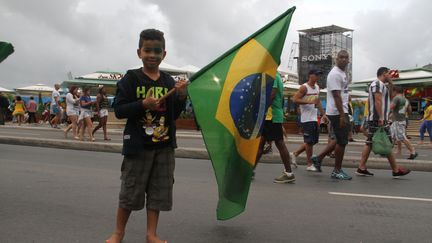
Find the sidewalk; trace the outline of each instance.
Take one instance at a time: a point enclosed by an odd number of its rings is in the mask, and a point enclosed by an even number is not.
[[[79,141],[68,139],[45,139],[28,137],[6,136],[0,135],[0,144],[8,144],[21,145],[67,149],[120,153],[122,149],[122,144],[113,142],[93,142]],[[180,158],[201,159],[209,159],[208,153],[205,149],[195,148],[179,147],[176,151],[176,157]],[[420,171],[432,171],[432,160],[415,160],[397,159],[398,164],[407,168]],[[371,158],[368,161],[368,167],[372,169],[389,169],[387,158]],[[51,130],[55,129],[44,125],[38,126],[30,125],[18,126],[7,124],[5,128],[16,129],[43,130]],[[187,130],[177,130],[178,137],[189,138],[202,138],[200,131]],[[359,156],[345,156],[344,161],[344,167],[356,168],[358,166]],[[259,163],[280,163],[280,156],[276,153],[264,155]],[[303,143],[302,135],[290,135],[285,139],[286,143]],[[350,143],[348,146],[364,146],[364,140],[363,135],[357,134],[353,138],[359,142]],[[306,160],[305,155],[303,154],[297,158],[298,165],[306,165]],[[323,162],[323,166],[333,166],[334,160],[327,157]],[[109,129],[109,134],[122,134],[122,130],[118,129]],[[327,140],[326,135],[320,139],[320,144],[326,144]]]

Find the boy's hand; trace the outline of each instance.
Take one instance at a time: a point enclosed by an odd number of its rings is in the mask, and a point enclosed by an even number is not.
[[[186,91],[188,81],[184,80],[178,80],[180,81],[176,82],[175,87],[177,91],[178,95],[182,96],[186,96],[187,90]]]
[[[148,95],[143,101],[142,99],[142,104],[145,109],[156,110],[159,106],[159,99],[154,98],[153,95],[153,90],[150,90]]]
[[[145,109],[156,110],[159,106],[159,100],[153,97],[150,96],[146,98],[147,99],[142,100],[142,104]]]

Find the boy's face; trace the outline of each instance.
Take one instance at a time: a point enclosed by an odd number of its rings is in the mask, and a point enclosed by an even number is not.
[[[144,40],[141,48],[137,50],[137,53],[139,57],[142,61],[144,66],[147,68],[153,69],[159,67],[160,64],[166,55],[166,51],[164,50],[162,42],[157,40]]]

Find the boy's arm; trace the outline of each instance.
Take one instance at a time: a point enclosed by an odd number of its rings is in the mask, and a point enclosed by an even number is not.
[[[142,116],[145,110],[142,99],[136,100],[134,98],[134,92],[131,87],[127,86],[127,83],[129,75],[127,73],[122,80],[117,83],[117,88],[116,95],[113,106],[115,114],[118,119],[131,118],[138,118]]]
[[[183,80],[179,81],[178,81],[175,86],[177,90],[176,95],[175,93],[174,112],[174,120],[175,120],[180,116],[181,112],[185,109],[187,94],[187,88],[186,90],[187,85],[187,81]]]

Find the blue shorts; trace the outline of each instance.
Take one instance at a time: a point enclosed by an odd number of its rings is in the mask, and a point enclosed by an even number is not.
[[[312,122],[305,122],[301,124],[303,129],[303,131],[304,143],[312,145],[317,144],[319,141],[319,129],[318,122],[310,121]]]

